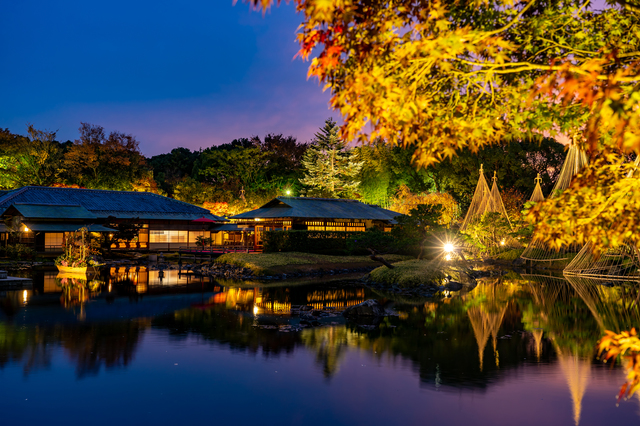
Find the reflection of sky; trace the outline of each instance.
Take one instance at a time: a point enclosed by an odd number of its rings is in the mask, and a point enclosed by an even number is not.
[[[149,424],[360,424],[383,425],[399,424],[486,425],[573,425],[571,397],[558,365],[530,364],[484,392],[438,392],[420,387],[415,371],[400,359],[373,359],[369,352],[348,349],[337,374],[327,381],[319,368],[313,368],[315,353],[301,349],[279,357],[268,357],[234,350],[224,345],[205,343],[194,337],[177,342],[169,340],[165,331],[152,330],[144,334],[132,363],[125,369],[116,369],[77,381],[72,363],[60,350],[56,351],[49,370],[24,378],[20,367],[0,370],[4,391],[0,404],[4,420],[13,425],[19,419],[22,424],[65,424],[75,419],[90,419],[92,424],[99,425],[144,423]],[[616,409],[614,397],[624,376],[620,370],[595,367],[583,402],[582,425],[635,424],[638,420],[636,399],[623,403]],[[60,407],[69,407],[68,411],[60,412]]]
[[[27,123],[58,132],[58,140],[75,140],[80,121],[103,125],[108,131],[117,130],[136,135],[146,156],[166,152],[179,145],[196,149],[230,141],[235,138],[274,133],[297,136],[300,141],[307,141],[329,116],[338,114],[328,111],[328,94],[322,92],[316,81],[306,81],[307,63],[293,58],[297,50],[295,31],[300,21],[291,5],[275,8],[266,16],[250,11],[246,4],[232,5],[232,0],[202,1],[184,3],[118,0],[106,3],[82,2],[75,0],[56,2],[32,0],[20,2],[5,2],[0,19],[0,53],[6,66],[0,67],[0,128],[8,127],[12,132],[25,133]]]

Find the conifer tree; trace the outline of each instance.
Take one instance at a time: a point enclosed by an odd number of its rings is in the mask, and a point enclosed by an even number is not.
[[[308,187],[306,192],[308,196],[339,198],[348,198],[353,197],[360,183],[358,177],[363,164],[359,159],[358,151],[354,149],[349,149],[346,142],[338,138],[339,126],[330,118],[315,136],[314,140],[307,149],[302,160],[304,176],[299,182]]]

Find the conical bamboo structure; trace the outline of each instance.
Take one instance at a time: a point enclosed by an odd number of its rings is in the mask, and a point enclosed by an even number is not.
[[[542,179],[539,173],[538,173],[536,178],[534,179],[535,183],[534,191],[533,192],[529,200],[529,201],[534,202],[540,202],[545,200],[544,195],[542,191],[540,183],[541,183]]]
[[[486,207],[490,194],[490,190],[484,175],[483,166],[481,165],[479,173],[479,177],[470,206],[468,210],[462,225],[461,230],[464,230],[472,222],[479,218],[485,213]]]
[[[582,249],[571,262],[567,266],[563,272],[566,276],[572,275],[613,280],[629,280],[640,281],[640,252],[636,246],[631,243],[625,243],[615,248],[609,248],[598,254],[593,248],[593,244],[589,242]]]
[[[568,245],[558,249],[552,249],[540,238],[534,233],[531,243],[527,247],[521,256],[522,259],[539,262],[550,261],[559,261],[569,259],[572,254],[578,252],[581,247],[574,245]],[[571,145],[557,181],[550,195],[551,199],[568,188],[574,176],[583,168],[588,164],[588,158],[585,152],[576,146]]]
[[[460,230],[465,230],[469,224],[478,220],[486,213],[494,212],[502,214],[507,220],[512,229],[512,226],[505,209],[497,184],[497,178],[495,172],[494,173],[492,188],[490,190],[484,175],[483,166],[481,164],[479,179],[475,189],[473,198]]]
[[[490,198],[487,204],[486,212],[496,212],[502,214],[506,219],[510,227],[513,231],[513,227],[509,219],[500,193],[497,184],[497,178],[495,170],[494,175],[492,179],[493,182],[490,194]]]
[[[611,280],[631,280],[640,281],[640,251],[636,244],[628,240],[616,247],[610,247],[603,250],[597,250],[594,246],[592,242],[587,243],[571,262],[567,266],[563,272],[566,275],[573,275],[597,278],[603,278]],[[626,177],[628,179],[635,179],[634,174],[637,174],[637,168],[640,166],[640,156],[638,156],[634,163],[636,170],[631,170]]]

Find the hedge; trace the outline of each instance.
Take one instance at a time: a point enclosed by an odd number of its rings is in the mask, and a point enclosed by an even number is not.
[[[287,231],[266,231],[263,235],[263,252],[287,252],[292,251],[297,252],[345,254],[348,252],[347,242],[350,237],[364,234],[364,232],[324,231],[314,231],[291,230]]]

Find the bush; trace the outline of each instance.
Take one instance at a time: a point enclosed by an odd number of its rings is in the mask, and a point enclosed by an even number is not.
[[[25,245],[21,244],[16,244],[12,245],[5,246],[0,248],[0,256],[5,256],[11,259],[16,260],[30,260],[35,258],[36,254],[35,250]]]
[[[299,252],[330,254],[345,254],[348,252],[347,243],[348,239],[353,236],[365,234],[365,232],[322,231],[304,231],[293,230],[289,231],[266,231],[263,235],[263,252],[288,252],[292,251]]]
[[[369,249],[373,249],[380,253],[384,253],[397,252],[397,250],[394,237],[390,233],[381,231],[377,228],[371,228],[363,233],[361,232],[356,235],[351,235],[347,241],[346,247],[350,254],[370,254]]]

